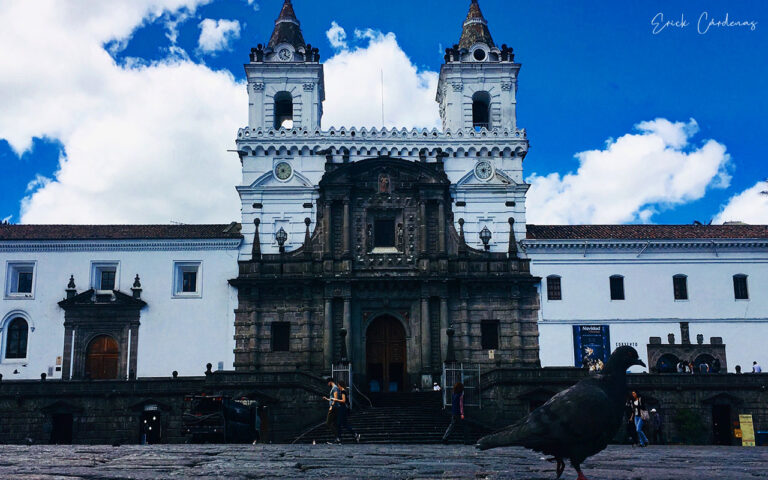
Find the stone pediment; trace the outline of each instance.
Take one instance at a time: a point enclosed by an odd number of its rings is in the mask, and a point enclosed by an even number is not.
[[[86,291],[67,299],[63,300],[58,303],[60,307],[64,309],[88,306],[96,306],[100,305],[113,307],[134,308],[140,309],[146,306],[146,302],[116,290],[112,291],[98,291],[90,289]]]
[[[273,190],[281,188],[314,188],[312,182],[308,180],[305,176],[298,172],[294,171],[290,179],[286,181],[281,181],[276,178],[273,171],[271,170],[263,175],[250,185],[250,189],[259,190],[266,189]]]
[[[442,164],[434,163],[413,162],[395,158],[385,157],[379,157],[374,159],[347,164],[333,164],[334,169],[326,174],[320,182],[320,187],[347,186],[353,186],[360,189],[368,189],[380,193],[391,193],[401,190],[411,190],[420,185],[435,185],[448,186],[450,182],[442,168]]]

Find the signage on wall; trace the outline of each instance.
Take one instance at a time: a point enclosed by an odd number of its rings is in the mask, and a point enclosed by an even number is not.
[[[491,349],[492,350],[488,350],[488,355],[490,360],[493,360],[495,355],[495,351]]]
[[[741,434],[741,438],[742,446],[749,447],[753,447],[756,445],[755,440],[755,435],[753,422],[753,418],[751,414],[742,415],[739,415],[739,419]]]
[[[593,372],[598,372],[602,370],[611,352],[611,348],[609,326],[605,325],[574,325],[573,328],[575,366],[586,368]]]

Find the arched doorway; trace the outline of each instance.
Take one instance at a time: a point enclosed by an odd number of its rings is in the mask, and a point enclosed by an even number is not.
[[[398,320],[390,316],[383,316],[375,319],[368,327],[366,335],[366,364],[369,390],[373,392],[394,392],[403,391],[405,384],[406,360],[406,341],[405,330]]]
[[[85,377],[93,379],[118,379],[118,365],[119,349],[118,344],[112,337],[105,335],[100,335],[91,340],[86,351],[86,360]]]

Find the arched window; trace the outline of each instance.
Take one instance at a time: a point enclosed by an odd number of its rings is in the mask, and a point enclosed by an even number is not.
[[[289,92],[284,91],[277,93],[274,97],[274,128],[278,129],[282,127],[289,129],[293,128],[293,103],[292,96]]]
[[[620,275],[614,275],[610,277],[610,292],[611,300],[625,300],[624,285],[624,277]]]
[[[657,362],[656,367],[658,373],[673,373],[677,372],[677,366],[680,360],[677,356],[668,353],[661,356]]]
[[[737,274],[733,276],[734,294],[735,299],[740,300],[745,300],[749,299],[747,279],[747,275],[741,274]]]
[[[678,274],[673,276],[673,291],[675,300],[688,300],[687,281],[687,276],[683,274]]]
[[[475,92],[472,98],[473,103],[472,108],[473,122],[473,126],[476,130],[480,130],[482,128],[491,129],[490,118],[490,95],[486,91]]]
[[[28,332],[28,324],[25,319],[18,317],[11,320],[8,324],[6,338],[5,358],[10,359],[15,359],[26,358],[27,354]]]

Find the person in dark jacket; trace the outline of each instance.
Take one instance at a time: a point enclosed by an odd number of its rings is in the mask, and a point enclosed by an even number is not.
[[[343,430],[348,431],[353,437],[358,444],[359,444],[361,436],[353,430],[349,423],[350,405],[349,392],[346,385],[343,381],[339,380],[337,384],[339,391],[341,401],[338,405],[337,422],[338,439],[341,440]]]
[[[642,447],[646,447],[649,441],[643,431],[645,419],[648,415],[643,399],[634,390],[631,394],[631,398],[630,402],[632,409],[633,418],[636,429],[638,443]]]
[[[663,445],[663,435],[662,418],[656,408],[652,408],[650,412],[650,422],[652,430],[653,444],[659,445]]]
[[[465,421],[464,404],[464,385],[460,382],[458,382],[454,385],[452,399],[452,413],[450,425],[448,427],[442,438],[443,445],[448,443],[448,438],[456,427],[456,425],[460,423],[463,431],[464,443],[469,445],[468,427]]]

